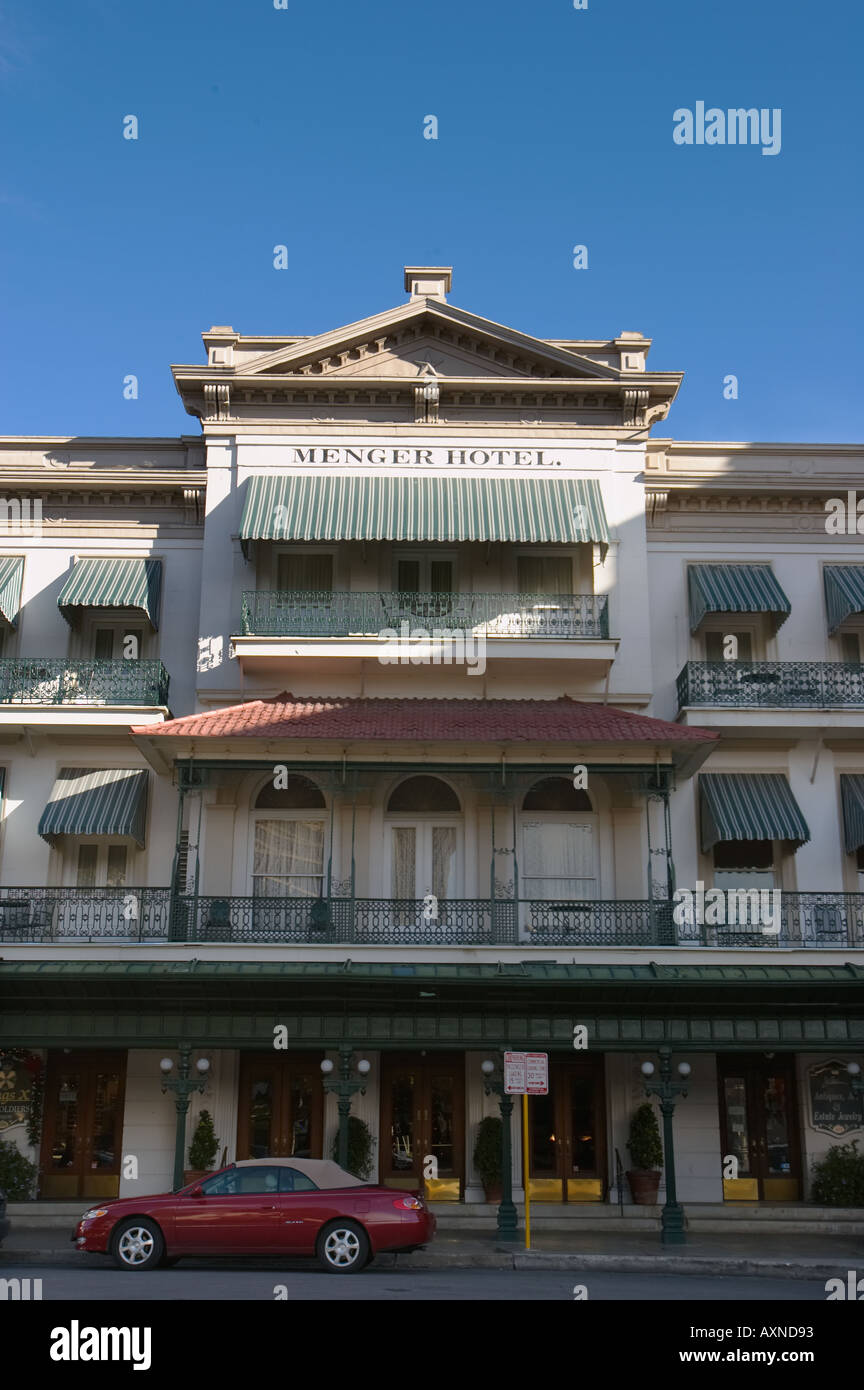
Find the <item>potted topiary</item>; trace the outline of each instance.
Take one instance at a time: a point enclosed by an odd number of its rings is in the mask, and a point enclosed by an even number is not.
[[[367,1182],[373,1169],[372,1149],[375,1141],[366,1123],[358,1117],[351,1115],[348,1121],[348,1157],[346,1167],[349,1173]],[[339,1135],[337,1130],[333,1143],[331,1154],[334,1161],[338,1162],[339,1142]]]
[[[212,1115],[206,1110],[201,1110],[188,1154],[190,1168],[184,1171],[184,1181],[186,1185],[204,1178],[210,1172],[219,1147],[219,1142],[215,1135]]]
[[[474,1165],[480,1176],[483,1185],[486,1202],[500,1203],[502,1199],[502,1121],[500,1117],[486,1116],[479,1124],[473,1155]]]
[[[22,1202],[32,1200],[36,1189],[37,1167],[13,1142],[0,1140],[0,1192],[5,1192],[6,1199],[11,1202]]]
[[[864,1153],[858,1152],[858,1140],[833,1146],[812,1166],[811,1200],[819,1205],[851,1208],[864,1206]],[[0,1174],[0,1186],[2,1186],[2,1174]]]
[[[632,1116],[627,1146],[634,1167],[626,1173],[634,1204],[649,1205],[656,1204],[663,1162],[663,1151],[655,1112],[652,1105],[647,1102],[638,1107]]]

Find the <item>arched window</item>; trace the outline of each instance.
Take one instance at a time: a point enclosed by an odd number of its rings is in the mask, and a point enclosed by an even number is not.
[[[429,775],[415,775],[404,780],[394,789],[387,803],[387,815],[390,819],[387,832],[390,890],[394,900],[410,900],[427,899],[435,913],[438,900],[459,897],[462,874],[462,833],[460,801],[453,789],[439,778]]]
[[[268,780],[260,792],[255,803],[256,809],[325,809],[325,800],[319,787],[306,776],[290,774],[284,779],[287,785],[277,787],[274,779]]]
[[[319,787],[307,777],[289,773],[284,787],[274,785],[274,779],[269,779],[256,798],[253,816],[253,892],[256,897],[287,897],[318,898],[323,894],[325,833],[325,799]]]
[[[387,807],[388,814],[423,813],[439,814],[461,814],[461,809],[459,800],[452,788],[440,779],[430,775],[417,775],[409,778],[398,785],[390,796]]]
[[[574,811],[591,812],[593,808],[586,790],[574,788],[571,780],[565,777],[548,777],[533,784],[526,794],[523,803],[523,811],[569,812]]]

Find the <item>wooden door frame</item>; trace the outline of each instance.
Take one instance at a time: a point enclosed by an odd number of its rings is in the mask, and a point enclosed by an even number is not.
[[[236,1152],[248,1155],[250,1147],[250,1115],[245,1100],[246,1071],[255,1067],[273,1068],[273,1087],[274,1145],[277,1151],[270,1157],[291,1157],[280,1151],[287,1146],[288,1133],[284,1132],[290,1113],[290,1083],[292,1072],[297,1068],[303,1068],[318,1077],[318,1086],[313,1092],[313,1103],[310,1127],[310,1147],[313,1153],[323,1154],[324,1126],[324,1090],[321,1081],[320,1062],[324,1056],[308,1052],[266,1052],[258,1050],[240,1051],[238,1073],[238,1094]]]
[[[550,1178],[535,1178],[533,1174],[533,1144],[529,1150],[531,1169],[532,1196],[537,1200],[568,1201],[604,1201],[609,1185],[608,1180],[605,1055],[599,1053],[582,1058],[550,1058],[550,1092],[553,1102],[553,1115],[556,1132],[564,1136],[564,1143],[556,1145],[557,1174]],[[574,1178],[568,1170],[566,1153],[572,1142],[569,1085],[570,1078],[579,1073],[593,1078],[595,1085],[595,1148],[597,1156],[597,1167],[593,1177]]]
[[[392,1123],[391,1081],[394,1074],[405,1069],[423,1075],[420,1090],[428,1092],[428,1071],[435,1068],[451,1070],[454,1076],[454,1172],[451,1177],[438,1179],[440,1183],[459,1187],[458,1197],[463,1192],[466,1179],[465,1130],[465,1053],[413,1053],[382,1053],[381,1066],[381,1086],[379,1110],[379,1180],[384,1185],[412,1189],[424,1184],[421,1148],[425,1148],[431,1132],[426,1126],[432,1123],[419,1118],[417,1086],[415,1090],[413,1119],[417,1149],[415,1153],[415,1171],[402,1178],[385,1170],[383,1155],[386,1147],[389,1154],[389,1139]],[[426,1183],[429,1194],[434,1194],[435,1188]]]
[[[49,1048],[46,1060],[43,1122],[38,1161],[38,1177],[40,1197],[46,1180],[60,1175],[61,1171],[47,1166],[53,1149],[57,1126],[57,1110],[54,1098],[59,1076],[63,1070],[80,1069],[85,1103],[79,1102],[79,1153],[77,1170],[65,1174],[78,1180],[78,1190],[71,1199],[107,1194],[84,1194],[85,1179],[93,1173],[87,1165],[93,1136],[90,1132],[93,1123],[95,1095],[92,1080],[97,1071],[116,1071],[119,1076],[118,1102],[119,1124],[117,1135],[115,1168],[98,1170],[100,1177],[117,1180],[117,1197],[121,1172],[125,1103],[125,1092],[128,1054],[126,1050],[104,1049],[71,1049],[67,1051]],[[63,1200],[56,1197],[45,1200]]]
[[[721,1157],[729,1152],[724,1082],[727,1075],[744,1074],[748,1132],[752,1143],[757,1140],[756,1162],[751,1164],[750,1182],[756,1182],[756,1196],[748,1196],[742,1191],[740,1196],[726,1195],[726,1184],[735,1180],[724,1180],[724,1200],[783,1200],[765,1196],[765,1183],[797,1183],[798,1196],[787,1200],[802,1200],[804,1173],[798,1106],[798,1085],[795,1053],[776,1053],[770,1059],[760,1052],[718,1054],[717,1077]],[[764,1073],[772,1071],[785,1073],[789,1083],[788,1104],[790,1171],[788,1179],[771,1177],[767,1172],[767,1147],[764,1156],[759,1152],[758,1140],[765,1139],[764,1115],[754,1079],[759,1072]]]

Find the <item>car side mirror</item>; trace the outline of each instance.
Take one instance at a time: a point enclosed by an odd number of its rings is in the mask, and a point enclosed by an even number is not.
[[[191,1198],[199,1198],[204,1196],[203,1189],[200,1183],[193,1187],[187,1195]]]

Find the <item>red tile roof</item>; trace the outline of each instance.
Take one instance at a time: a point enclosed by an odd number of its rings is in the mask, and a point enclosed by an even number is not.
[[[493,699],[297,697],[285,692],[277,696],[133,729],[132,734],[156,738],[287,739],[411,741],[540,742],[592,743],[636,742],[704,744],[718,739],[714,733],[567,697],[550,700]]]

